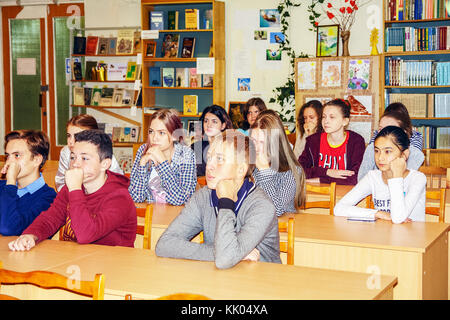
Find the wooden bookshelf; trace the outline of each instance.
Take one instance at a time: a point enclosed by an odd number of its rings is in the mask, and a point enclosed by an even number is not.
[[[435,50],[431,51],[410,51],[388,52],[383,52],[383,62],[381,65],[381,74],[385,75],[381,81],[382,101],[380,108],[380,116],[389,102],[387,99],[390,93],[419,94],[450,94],[450,85],[405,86],[398,86],[386,85],[387,72],[386,68],[387,60],[392,57],[401,57],[404,61],[411,60],[431,60],[445,62],[450,60],[450,51],[446,50]],[[418,28],[437,27],[447,26],[450,21],[450,17],[413,20],[387,20],[389,0],[383,0],[383,21],[384,39],[386,39],[386,28],[395,27],[403,28],[410,27]],[[426,161],[423,165],[433,166],[450,167],[450,149],[442,148],[433,149],[427,148],[423,150],[426,157]],[[438,127],[449,126],[447,120],[450,120],[450,115],[447,117],[434,117],[430,116],[422,117],[411,117],[413,126],[431,126]],[[385,43],[382,48],[386,48]],[[428,138],[424,136],[424,140]]]
[[[225,5],[223,1],[209,0],[193,0],[189,1],[171,0],[141,0],[141,30],[150,30],[149,18],[152,11],[162,11],[164,15],[164,24],[163,29],[159,31],[159,39],[154,39],[157,43],[157,48],[161,47],[163,39],[163,34],[168,33],[180,34],[178,58],[162,58],[158,49],[154,58],[145,58],[145,45],[142,46],[143,65],[142,70],[142,100],[143,104],[142,115],[142,132],[148,132],[148,121],[150,114],[144,113],[144,109],[156,105],[160,108],[176,108],[185,122],[189,118],[198,119],[203,109],[209,105],[216,104],[225,108],[225,49]],[[149,67],[195,68],[199,57],[207,57],[214,58],[214,66],[213,87],[153,87],[149,85]],[[186,29],[184,23],[185,8],[195,8],[200,10],[200,29]],[[183,115],[183,95],[198,95],[198,115]],[[196,41],[193,58],[179,58],[182,47],[183,37],[195,37]],[[173,30],[168,30],[168,20],[167,15],[168,11],[179,11],[179,26]],[[205,10],[213,10],[213,20],[211,29],[203,29],[202,20]],[[210,57],[210,48],[212,53]]]
[[[77,82],[94,83],[133,83],[137,80],[107,80],[103,81],[97,80],[71,80],[71,82]]]
[[[72,57],[136,57],[137,55],[137,53],[133,53],[131,54],[119,54],[121,55],[113,54],[112,55],[106,54],[101,55],[95,54],[91,55],[83,54],[71,54]]]

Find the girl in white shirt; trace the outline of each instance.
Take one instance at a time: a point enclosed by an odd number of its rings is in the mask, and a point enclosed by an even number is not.
[[[401,128],[394,126],[387,126],[380,131],[375,140],[375,162],[378,170],[372,170],[348,193],[341,199],[335,207],[335,216],[344,216],[390,220],[394,223],[400,223],[412,221],[425,221],[425,204],[426,178],[424,174],[415,170],[407,169],[406,164],[409,154],[410,139]],[[375,209],[360,208],[356,206],[359,202],[371,193]]]

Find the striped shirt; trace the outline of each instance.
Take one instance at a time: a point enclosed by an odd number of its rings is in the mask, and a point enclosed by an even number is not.
[[[151,174],[151,170],[155,170],[160,177],[162,189],[166,192],[166,202],[173,205],[184,205],[186,201],[190,198],[195,190],[197,182],[195,156],[190,147],[175,143],[175,148],[173,157],[170,163],[166,160],[158,165],[154,165],[153,161],[149,161],[145,166],[140,166],[140,160],[146,146],[145,144],[138,149],[131,173],[129,192],[134,202],[154,202],[153,196],[150,187],[149,182]]]
[[[423,147],[423,137],[421,133],[413,130],[412,133],[412,135],[410,139],[410,145],[415,147],[422,151]],[[369,144],[373,142],[378,134],[379,130],[375,130],[369,143]]]
[[[286,212],[297,212],[294,203],[296,192],[296,181],[294,176],[290,170],[285,172],[279,172],[269,168],[270,169],[258,170],[256,167],[252,174],[255,181],[255,185],[263,189],[272,201],[275,207],[277,216],[280,216]]]

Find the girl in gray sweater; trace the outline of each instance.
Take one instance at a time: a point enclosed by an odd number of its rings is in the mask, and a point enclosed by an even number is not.
[[[207,157],[206,176],[207,186],[197,191],[188,202],[180,214],[169,226],[159,239],[156,246],[156,255],[166,257],[210,261],[214,261],[217,267],[222,269],[231,267],[243,260],[248,260],[280,263],[278,222],[273,203],[264,191],[255,186],[249,179],[254,167],[250,158],[254,157],[254,147],[252,142],[243,134],[226,130],[222,135],[217,137],[210,146]],[[203,230],[204,243],[195,243],[190,241]]]

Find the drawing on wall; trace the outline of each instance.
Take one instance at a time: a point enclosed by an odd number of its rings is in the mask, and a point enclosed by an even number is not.
[[[298,90],[307,89],[316,89],[316,61],[308,61],[302,62],[304,61],[297,63]]]
[[[260,27],[263,28],[271,28],[280,27],[280,14],[277,9],[260,9]]]
[[[254,33],[254,40],[267,40],[267,31],[259,30],[255,30]]]
[[[238,83],[238,91],[250,91],[250,78],[239,78],[237,79]]]
[[[270,43],[277,44],[283,43],[285,40],[285,35],[281,32],[270,32]]]
[[[370,60],[366,59],[350,59],[349,62],[348,77],[347,88],[353,90],[366,90],[369,88],[370,76]]]
[[[321,81],[321,85],[324,87],[340,87],[342,84],[342,61],[323,61],[322,64]]]
[[[370,95],[352,96],[354,95],[346,95],[345,94],[344,99],[348,100],[351,106],[351,110],[350,114],[352,115],[359,116],[370,116],[372,115],[373,103],[373,97]]]
[[[339,25],[328,25],[326,26],[318,26],[317,28],[316,57],[338,56],[339,40]]]
[[[271,61],[277,60],[280,61],[281,59],[281,50],[277,49],[266,49],[266,60]]]

